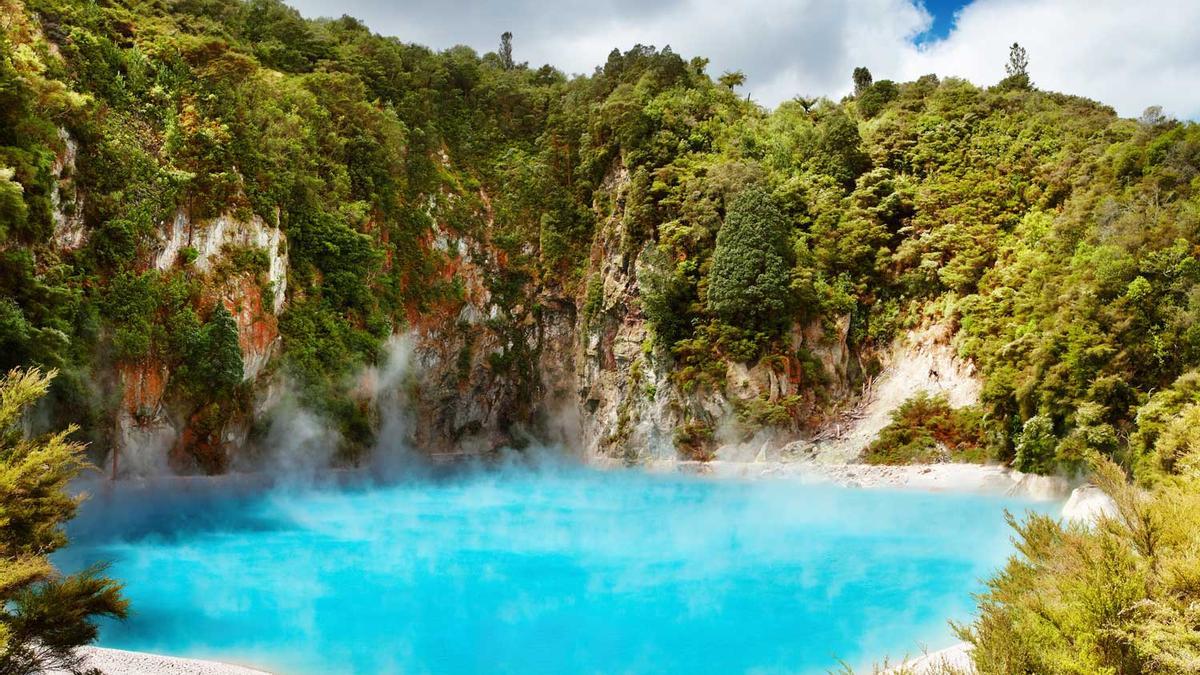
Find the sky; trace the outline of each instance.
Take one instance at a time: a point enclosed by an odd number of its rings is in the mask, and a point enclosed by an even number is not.
[[[991,85],[1003,78],[1009,45],[1019,41],[1029,52],[1029,72],[1036,87],[1086,96],[1114,106],[1121,115],[1135,117],[1152,104],[1179,118],[1200,119],[1200,0],[511,0],[507,2],[459,0],[285,0],[309,17],[351,15],[363,20],[373,31],[442,50],[463,43],[482,53],[495,50],[502,32],[513,32],[514,57],[535,67],[548,63],[568,73],[591,73],[614,47],[624,50],[638,43],[671,48],[684,57],[708,56],[711,76],[740,69],[747,77],[743,91],[768,108],[798,95],[840,97],[852,89],[851,74],[855,66],[868,66],[876,79],[912,80],[926,73],[964,77],[979,85]]]

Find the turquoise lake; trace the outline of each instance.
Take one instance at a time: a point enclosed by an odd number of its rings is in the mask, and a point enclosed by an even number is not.
[[[970,619],[973,594],[1013,549],[1003,512],[1057,511],[1059,504],[980,495],[850,489],[781,480],[739,481],[562,467],[468,471],[391,483],[353,479],[338,485],[266,488],[215,480],[183,480],[153,485],[98,485],[69,530],[74,542],[55,561],[70,571],[99,560],[111,561],[110,574],[124,581],[135,612],[127,622],[102,624],[101,646],[244,663],[287,673],[825,673],[844,662],[859,669],[886,655],[897,657],[954,643],[947,619]]]

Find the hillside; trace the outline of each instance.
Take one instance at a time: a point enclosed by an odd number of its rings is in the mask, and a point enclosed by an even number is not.
[[[479,451],[534,442],[565,442],[592,456],[708,458],[747,438],[810,438],[855,401],[897,339],[935,325],[983,381],[980,402],[967,415],[975,452],[1037,473],[1076,467],[1093,451],[1150,474],[1171,470],[1180,457],[1153,448],[1176,412],[1196,406],[1198,241],[1200,129],[1149,110],[1140,120],[1121,119],[1101,103],[1036,89],[1036,65],[990,88],[931,75],[906,83],[858,81],[858,93],[839,102],[798,98],[767,112],[739,94],[737,74],[712,79],[703,59],[643,46],[612,54],[591,76],[575,77],[513,61],[513,45],[482,56],[462,47],[440,53],[373,34],[354,19],[307,21],[279,2],[227,0],[4,0],[0,64],[0,366],[54,366],[62,371],[38,424],[80,423],[95,459],[116,472],[219,472],[254,464],[270,437],[271,411],[283,404],[303,409],[336,431],[339,463],[359,463],[377,443],[382,418],[371,379],[393,336],[409,336],[414,354],[399,386],[413,419],[408,439],[424,452]]]

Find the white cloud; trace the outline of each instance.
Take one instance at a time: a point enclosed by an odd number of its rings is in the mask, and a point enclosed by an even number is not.
[[[1017,40],[1029,52],[1031,77],[1037,87],[1086,96],[1114,106],[1124,116],[1138,116],[1148,105],[1162,105],[1169,113],[1186,118],[1200,118],[1200,34],[1200,2],[1161,0],[1060,0],[1049,2],[1026,0],[979,0],[961,10],[955,30],[944,40],[920,49],[907,50],[901,74],[907,80],[927,72],[962,76],[978,84],[991,84],[1003,77],[1008,45]]]
[[[1031,76],[1037,86],[1091,97],[1112,105],[1124,116],[1138,115],[1147,105],[1158,104],[1179,117],[1200,118],[1200,46],[1195,27],[1200,24],[1200,2],[1161,0],[1118,1],[1114,0],[977,0],[960,11],[956,28],[943,40],[916,47],[912,39],[930,26],[931,17],[916,0],[658,0],[585,0],[486,2],[482,0],[346,0],[333,7],[321,0],[288,0],[308,16],[348,13],[363,19],[375,31],[438,48],[464,43],[482,52],[492,50],[504,30],[514,31],[515,57],[535,65],[550,63],[569,73],[585,73],[602,64],[613,47],[627,49],[636,43],[669,46],[686,57],[699,55],[711,58],[710,73],[741,69],[748,77],[745,90],[768,107],[798,94],[839,97],[851,89],[850,74],[855,66],[867,65],[877,77],[905,80],[927,73],[961,76],[987,86],[1002,78],[1009,44],[1019,40],[1029,51]]]

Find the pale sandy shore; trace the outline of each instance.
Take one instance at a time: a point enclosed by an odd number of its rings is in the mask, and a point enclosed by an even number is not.
[[[842,464],[799,461],[728,462],[724,461],[698,462],[667,460],[656,460],[647,463],[643,468],[652,472],[679,473],[725,478],[757,479],[784,478],[815,483],[830,483],[847,487],[874,489],[908,489],[938,492],[963,492],[1004,495],[1049,500],[1066,500],[1075,484],[1065,478],[1040,476],[1022,473],[1003,466],[955,463],[897,466],[886,466],[855,463]]]
[[[84,647],[79,650],[86,658],[84,669],[95,668],[108,675],[270,675],[265,671],[224,663],[96,647]],[[45,675],[66,675],[61,671],[51,671]]]

